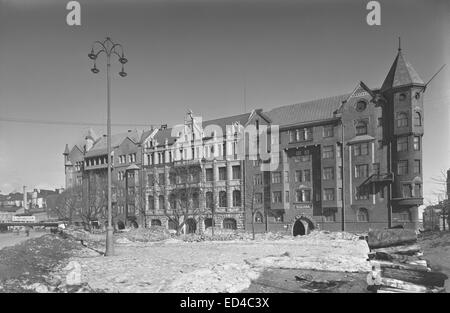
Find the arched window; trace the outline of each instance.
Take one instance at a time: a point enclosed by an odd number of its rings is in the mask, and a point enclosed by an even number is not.
[[[235,219],[231,218],[225,218],[223,221],[223,228],[226,229],[231,229],[233,230],[237,229],[237,224]]]
[[[263,217],[262,213],[258,211],[258,212],[255,213],[254,218],[254,222],[257,223],[263,223]]]
[[[213,222],[212,218],[207,218],[204,220],[205,228],[206,229],[213,226]]]
[[[171,210],[175,210],[176,208],[176,196],[174,194],[170,194],[169,199],[170,208]]]
[[[397,127],[404,127],[408,126],[408,117],[407,113],[403,112],[401,112],[397,114]]]
[[[369,220],[369,216],[368,212],[366,208],[360,208],[357,213],[357,221],[360,222],[368,222]]]
[[[414,125],[417,126],[421,126],[422,124],[421,116],[420,112],[415,112],[414,117]]]
[[[225,191],[220,191],[219,194],[219,206],[222,207],[227,207],[227,196]]]
[[[211,191],[207,191],[209,192],[206,192],[206,207],[210,209],[213,208],[213,202],[214,204],[213,197],[213,193]]]
[[[165,209],[165,199],[163,195],[159,195],[158,199],[159,201],[159,210],[164,211]]]
[[[161,221],[158,219],[152,219],[151,222],[151,226],[161,226]]]
[[[367,133],[367,124],[363,121],[361,121],[357,123],[356,128],[356,134],[359,135],[366,135]]]
[[[240,190],[234,190],[232,196],[233,194],[233,206],[236,207],[241,206],[241,194]]]

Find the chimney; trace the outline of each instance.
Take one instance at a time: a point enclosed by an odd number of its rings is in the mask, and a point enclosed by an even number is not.
[[[23,186],[23,206],[25,211],[29,210],[28,209],[27,198],[26,186]]]

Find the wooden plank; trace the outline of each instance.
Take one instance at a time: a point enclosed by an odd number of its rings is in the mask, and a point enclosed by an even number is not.
[[[417,235],[414,230],[406,229],[385,229],[383,230],[373,230],[369,231],[367,240],[370,248],[379,248],[395,246],[400,245],[413,243],[417,241]]]
[[[402,263],[383,261],[378,260],[374,260],[370,263],[374,266],[376,266],[381,269],[384,268],[392,268],[402,270],[407,270],[418,271],[429,272],[432,270],[426,266],[420,265]],[[376,265],[378,263],[379,267]]]
[[[410,256],[414,255],[419,252],[421,252],[421,248],[419,245],[415,244],[414,245],[410,245],[391,247],[375,249],[374,248],[372,252],[376,253],[380,252],[390,254],[410,255]]]
[[[428,288],[424,286],[418,285],[395,279],[382,277],[381,280],[381,285],[398,289],[414,292],[423,293],[427,292]]]
[[[377,291],[377,293],[417,293],[417,291],[414,291],[401,289],[389,287],[381,286]]]
[[[390,278],[425,286],[432,286],[443,287],[448,276],[444,274],[439,272],[425,271],[420,271],[408,269],[401,269],[389,267],[381,267],[381,276],[384,278]]]

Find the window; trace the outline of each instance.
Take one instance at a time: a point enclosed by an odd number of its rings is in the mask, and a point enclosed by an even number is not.
[[[405,101],[407,97],[408,96],[404,93],[400,93],[402,94],[399,94],[399,101]]]
[[[154,197],[152,196],[148,196],[149,210],[153,210],[155,209],[154,202]]]
[[[340,201],[342,201],[342,194],[343,190],[342,188],[338,188],[337,196],[337,200]]]
[[[357,221],[360,222],[368,222],[369,220],[369,215],[367,209],[363,208],[359,208],[357,214]]]
[[[408,173],[408,161],[406,160],[399,160],[397,164],[397,174],[400,175],[407,175]]]
[[[295,173],[295,182],[302,182],[302,171],[300,170],[296,170]]]
[[[289,203],[290,201],[290,196],[289,191],[285,191],[285,203]]]
[[[171,172],[170,174],[169,172],[169,179],[171,185],[176,184],[176,179],[177,177],[175,172]]]
[[[285,177],[284,181],[285,183],[289,183],[289,172],[287,171],[285,171],[285,174],[284,179]]]
[[[262,204],[262,200],[263,196],[262,198],[262,193],[255,193],[255,204]]]
[[[165,175],[164,173],[160,173],[158,179],[159,185],[165,185]]]
[[[256,174],[254,177],[254,185],[261,185],[262,183],[262,175],[260,174]]]
[[[324,220],[327,222],[334,222],[336,221],[335,210],[332,208],[324,208],[323,210]]]
[[[414,126],[421,126],[422,124],[421,116],[420,112],[415,112],[414,117]]]
[[[333,180],[334,178],[334,167],[327,167],[323,169],[323,180]]]
[[[380,164],[378,163],[373,163],[372,166],[372,170],[373,174],[380,174]]]
[[[195,192],[192,195],[192,204],[194,209],[200,208],[199,207],[199,193]]]
[[[254,216],[254,222],[257,223],[263,223],[263,216],[261,212],[256,212]]]
[[[272,175],[272,182],[273,184],[280,183],[281,183],[281,173],[279,172],[273,172]]]
[[[365,200],[369,199],[369,192],[367,187],[365,186],[355,187],[355,199],[358,200]]]
[[[147,179],[147,181],[148,185],[153,186],[154,184],[155,183],[153,174],[148,174]]]
[[[397,113],[397,127],[399,128],[403,127],[407,127],[408,125],[408,117],[407,113],[403,112],[399,112],[401,113]]]
[[[410,220],[411,220],[409,211],[403,211],[405,212],[401,212],[398,216],[398,220],[402,222],[410,222]]]
[[[296,193],[296,202],[310,202],[311,200],[311,190],[307,189],[303,189],[301,190],[297,190]]]
[[[383,140],[378,140],[377,143],[378,149],[383,149]]]
[[[412,197],[412,188],[411,184],[404,184],[403,187],[403,196],[404,198],[408,198]]]
[[[213,181],[213,169],[211,168],[207,168],[205,171],[206,181]]]
[[[235,166],[232,166],[232,171],[233,179],[241,179],[241,169],[239,165]]]
[[[308,154],[304,154],[306,155],[302,155],[300,158],[300,161],[303,162],[307,162],[311,161],[311,156]]]
[[[420,174],[421,172],[421,160],[414,160],[414,165],[413,170],[414,174]]]
[[[334,150],[333,146],[324,146],[323,149],[322,154],[322,158],[325,159],[333,158],[334,156]]]
[[[377,120],[377,127],[382,127],[383,123],[383,118],[381,117],[380,116]]]
[[[356,110],[359,112],[361,112],[365,110],[367,106],[367,102],[363,100],[361,100],[356,103]]]
[[[223,228],[226,229],[231,229],[233,230],[237,229],[237,224],[235,219],[231,218],[225,218],[223,221]]]
[[[163,195],[159,195],[158,199],[159,201],[159,209],[160,211],[164,211],[165,209],[165,199]]]
[[[354,147],[354,156],[364,155],[368,155],[369,148],[368,147],[368,143],[361,143],[359,144],[355,144]]]
[[[227,196],[225,191],[220,191],[219,194],[219,206],[222,207],[227,207]]]
[[[366,164],[355,165],[355,178],[360,178],[367,177],[368,175],[368,165]]]
[[[241,192],[238,190],[234,190],[232,194],[233,198],[233,205],[234,207],[238,207],[241,206]]]
[[[304,170],[303,173],[303,181],[306,182],[310,182],[311,180],[311,172],[308,168],[307,170]]]
[[[414,197],[422,197],[422,195],[421,184],[415,184],[414,187]]]
[[[325,190],[324,188],[323,200],[326,201],[333,201],[335,198],[335,190],[332,188],[326,188]]]
[[[342,179],[342,166],[339,166],[337,172],[337,179],[340,180]]]
[[[366,122],[362,121],[361,121],[357,123],[356,128],[356,135],[366,135],[367,133],[367,126]]]
[[[226,167],[219,167],[219,180],[226,180],[227,178]]]
[[[420,136],[414,136],[413,141],[413,145],[414,151],[419,151],[421,150],[420,145]]]
[[[404,151],[408,151],[408,138],[407,136],[397,137],[397,151],[399,152]]]
[[[207,191],[209,192],[206,192],[206,207],[210,209],[213,208],[213,202],[214,204],[213,197],[213,193],[211,191]]]
[[[176,202],[176,196],[174,194],[170,194],[169,199],[169,203],[171,211],[172,210],[176,210],[177,207]]]
[[[303,129],[290,130],[289,133],[289,140],[291,143],[294,142],[304,141],[311,140],[313,139],[312,132],[312,128],[305,128]]]
[[[333,137],[334,135],[334,126],[332,125],[325,125],[327,126],[323,126],[323,137]]]
[[[282,202],[282,198],[281,191],[274,191],[272,194],[272,202],[275,203],[280,203]]]
[[[378,190],[380,199],[384,199],[385,195],[385,187],[381,185],[379,187],[378,185]]]

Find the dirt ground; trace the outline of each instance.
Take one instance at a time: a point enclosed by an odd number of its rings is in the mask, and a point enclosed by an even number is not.
[[[424,258],[429,262],[430,266],[433,270],[440,271],[450,277],[450,231],[435,231],[431,232],[426,232],[422,233],[419,237],[419,243],[422,248],[424,252]],[[446,292],[449,293],[450,291],[450,279],[447,279],[445,283]]]
[[[0,250],[5,247],[12,246],[27,240],[30,239],[39,237],[49,233],[49,231],[36,231],[32,230],[30,231],[30,235],[28,238],[23,230],[17,236],[17,233],[8,232],[4,233],[0,233]]]

